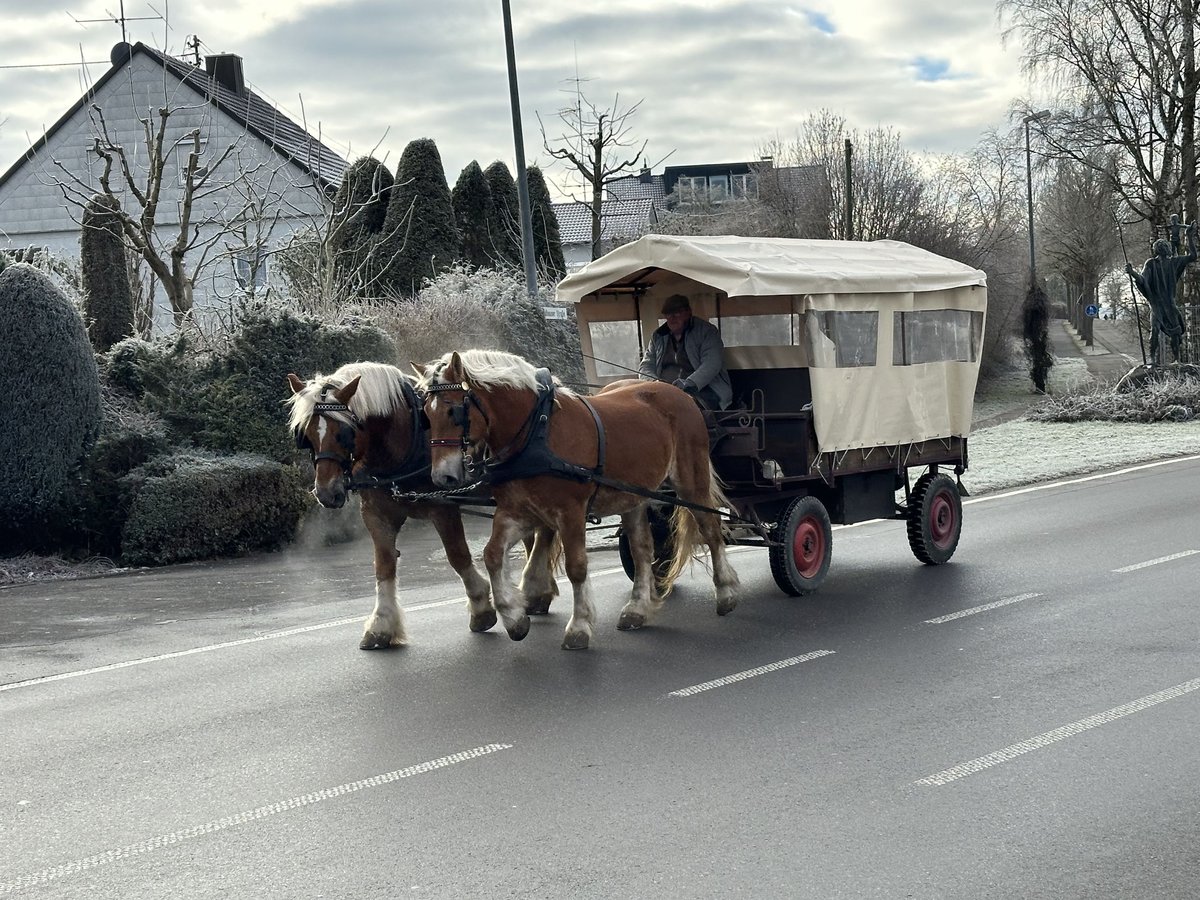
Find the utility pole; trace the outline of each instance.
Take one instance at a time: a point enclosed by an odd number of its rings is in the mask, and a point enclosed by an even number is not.
[[[503,17],[516,159],[516,171],[525,276],[528,295],[532,300],[537,298],[537,288],[531,216],[531,209],[526,172],[521,121],[509,0],[502,0]]]
[[[844,232],[846,240],[854,240],[853,221],[853,192],[852,159],[853,150],[851,140],[847,137],[844,142],[845,170],[845,199],[844,222]]]

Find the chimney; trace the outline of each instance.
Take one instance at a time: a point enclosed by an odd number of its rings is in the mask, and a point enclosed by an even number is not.
[[[242,58],[234,54],[221,54],[205,57],[206,71],[216,82],[238,95],[242,95],[246,93],[243,71]]]
[[[648,166],[644,166],[640,171],[639,176],[639,182],[643,184],[648,184],[652,182],[651,170]]]

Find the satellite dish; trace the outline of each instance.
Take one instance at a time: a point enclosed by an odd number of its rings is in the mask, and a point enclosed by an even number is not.
[[[110,62],[115,67],[121,65],[130,60],[132,53],[132,46],[126,42],[118,42],[112,49],[110,53]]]

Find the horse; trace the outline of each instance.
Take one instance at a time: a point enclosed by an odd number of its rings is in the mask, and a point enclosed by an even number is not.
[[[287,376],[291,389],[289,423],[299,449],[310,449],[314,465],[313,495],[324,508],[341,508],[346,502],[349,489],[361,490],[361,517],[373,542],[376,585],[375,606],[365,622],[360,648],[368,650],[407,645],[409,639],[403,613],[396,599],[396,538],[408,517],[429,520],[439,535],[449,563],[461,579],[468,595],[469,628],[475,632],[486,632],[498,621],[490,597],[490,585],[473,563],[458,505],[447,501],[395,499],[391,487],[407,492],[432,491],[422,403],[414,388],[414,380],[392,365],[357,361],[306,382],[293,373]],[[531,581],[531,612],[545,612],[557,590],[549,560],[553,547],[548,541],[530,551],[538,560],[536,585]]]
[[[738,575],[728,561],[717,507],[729,506],[710,463],[707,431],[702,413],[689,395],[669,384],[641,381],[614,387],[586,399],[557,383],[522,357],[498,351],[470,350],[449,353],[428,367],[417,367],[429,425],[432,479],[448,489],[467,483],[480,470],[497,504],[491,535],[484,552],[495,607],[511,639],[522,640],[529,631],[529,619],[513,592],[506,569],[510,547],[532,529],[548,528],[558,533],[575,603],[562,643],[564,649],[588,648],[596,616],[587,575],[586,524],[589,517],[619,514],[630,543],[635,572],[631,598],[619,614],[618,630],[639,629],[648,623],[701,542],[711,554],[718,615],[727,615],[737,604]],[[682,504],[674,507],[671,524],[675,553],[657,591],[652,568],[653,544],[646,509],[649,498],[622,488],[656,492],[668,481]]]

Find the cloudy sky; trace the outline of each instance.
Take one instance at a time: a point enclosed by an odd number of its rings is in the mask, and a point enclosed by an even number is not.
[[[943,153],[968,150],[990,127],[1005,128],[1010,103],[1031,90],[1020,72],[1020,46],[1003,46],[993,0],[935,4],[913,0],[613,0],[585,4],[562,0],[511,0],[526,159],[543,167],[552,183],[562,181],[566,171],[543,149],[538,114],[552,139],[564,131],[557,112],[571,101],[578,78],[585,96],[604,107],[642,102],[629,125],[653,164],[679,164],[752,160],[766,140],[789,140],[808,114],[827,107],[858,129],[892,126],[910,150]],[[436,140],[451,185],[469,161],[515,163],[500,0],[151,0],[124,0],[127,22],[128,37],[181,56],[192,34],[200,37],[202,53],[231,52],[243,57],[247,81],[299,121],[302,105],[311,129],[350,160],[373,151],[394,166],[407,142],[424,136]],[[0,0],[0,66],[75,63],[51,68],[0,68],[0,173],[108,69],[109,52],[122,35],[112,19],[122,0],[68,0],[52,4]]]

